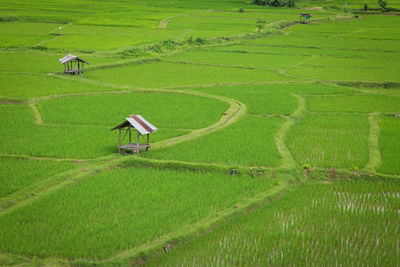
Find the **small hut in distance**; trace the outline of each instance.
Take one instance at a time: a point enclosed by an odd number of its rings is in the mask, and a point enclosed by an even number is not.
[[[308,24],[311,17],[311,15],[309,14],[299,14],[299,22],[303,24]]]
[[[83,76],[84,70],[84,63],[89,64],[88,62],[74,55],[70,54],[68,54],[68,55],[58,60],[64,65],[64,74],[71,74],[69,75],[82,74]]]
[[[146,149],[146,152],[150,148],[149,139],[149,134],[157,131],[157,128],[151,124],[140,115],[130,115],[124,122],[110,130],[119,130],[119,141],[118,148],[120,153],[123,150],[128,150],[134,153],[138,153],[142,149]],[[147,144],[140,144],[140,135],[147,135]],[[132,133],[136,131],[137,133],[137,138],[136,143],[132,143]],[[128,134],[128,144],[123,145],[122,143]],[[125,132],[122,138],[121,137],[123,132]]]

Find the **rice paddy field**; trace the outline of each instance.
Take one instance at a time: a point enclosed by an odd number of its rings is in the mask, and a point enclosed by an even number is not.
[[[71,1],[46,0],[40,1],[2,0],[0,7],[0,266],[400,266],[400,250],[400,1],[389,1],[384,13],[376,1],[297,1],[294,8],[265,6],[242,0],[195,0]],[[119,152],[119,132],[111,130],[132,114],[140,114],[158,129],[150,135],[150,149],[139,153]],[[83,75],[67,75],[58,59],[72,53],[87,62]],[[299,13],[311,13],[309,24],[299,23]],[[146,136],[138,136],[141,143],[147,142]]]

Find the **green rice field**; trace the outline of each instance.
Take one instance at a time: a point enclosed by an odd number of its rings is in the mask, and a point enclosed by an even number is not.
[[[168,0],[96,1],[41,1],[3,0],[0,4],[0,238],[0,266],[385,266],[400,266],[399,225],[400,187],[400,1],[389,1],[383,10],[377,1],[320,1]],[[84,72],[79,75],[67,75],[59,59],[71,53],[85,61]],[[147,148],[137,153],[123,149],[138,142]],[[311,14],[310,23],[299,23],[299,14]],[[129,115],[140,115],[157,128],[155,132],[145,122]],[[125,122],[134,133],[113,128]],[[136,134],[140,127],[151,134]]]

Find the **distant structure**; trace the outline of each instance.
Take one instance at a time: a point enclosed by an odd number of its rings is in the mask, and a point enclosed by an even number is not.
[[[299,14],[300,20],[299,22],[303,24],[308,24],[311,17],[311,15],[309,14]]]
[[[119,141],[118,148],[120,153],[123,150],[129,150],[134,153],[138,153],[142,149],[146,148],[146,152],[150,148],[149,139],[149,134],[157,131],[157,128],[151,124],[140,115],[130,115],[124,122],[110,130],[119,130]],[[147,135],[147,144],[140,144],[140,135]],[[132,132],[134,132],[137,131],[137,138],[136,143],[132,143]],[[128,140],[128,144],[123,145],[122,143],[125,138],[128,133],[129,138]],[[126,132],[125,133],[121,140],[122,132]]]
[[[58,60],[64,65],[64,74],[71,74],[69,75],[82,74],[83,76],[84,70],[84,63],[91,64],[84,60],[74,55],[70,54],[68,54],[68,55]]]

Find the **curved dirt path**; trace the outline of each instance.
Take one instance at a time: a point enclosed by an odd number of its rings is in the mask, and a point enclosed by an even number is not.
[[[276,143],[278,150],[282,156],[283,159],[280,168],[285,169],[296,169],[297,164],[288,148],[286,147],[285,142],[290,129],[294,126],[296,122],[304,118],[306,111],[306,104],[305,100],[302,96],[294,94],[294,95],[298,100],[298,106],[296,110],[291,114],[287,120],[279,130],[276,139]]]
[[[370,113],[368,119],[370,125],[368,141],[369,151],[369,158],[368,162],[363,169],[366,171],[372,172],[376,172],[376,170],[381,164],[381,156],[379,143],[380,129],[378,122],[379,117],[379,113]]]
[[[175,18],[183,17],[187,16],[192,13],[194,12],[189,12],[191,13],[187,13],[176,15],[171,16],[164,19],[160,21],[159,25],[158,26],[159,29],[165,29],[167,26],[170,20],[174,19]]]

